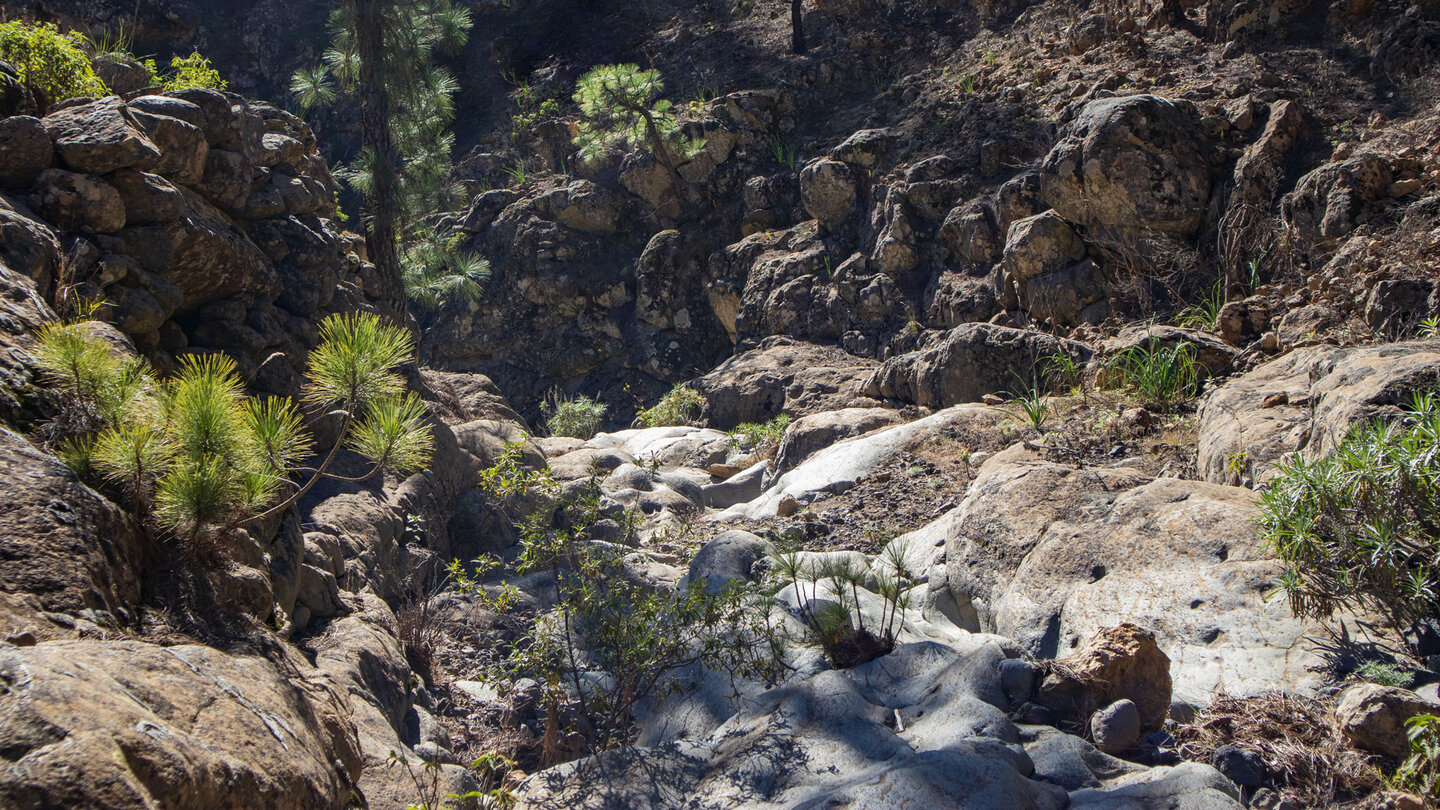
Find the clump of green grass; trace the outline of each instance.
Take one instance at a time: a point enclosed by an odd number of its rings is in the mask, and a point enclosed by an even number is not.
[[[750,422],[740,423],[730,434],[730,446],[737,448],[742,448],[763,456],[773,456],[793,420],[789,415],[783,414],[761,423]]]
[[[705,402],[700,393],[686,384],[676,384],[655,406],[641,411],[635,420],[644,427],[697,425],[702,421]]]
[[[1167,412],[1197,395],[1200,386],[1201,370],[1195,345],[1183,341],[1167,347],[1152,341],[1144,346],[1137,346],[1111,357],[1107,362],[1104,375],[1109,383],[1130,390],[1145,406]]]
[[[546,426],[550,435],[589,439],[599,431],[608,408],[605,404],[583,395],[569,397],[557,391],[553,391],[542,406],[542,410],[546,415]]]
[[[1359,678],[1379,685],[1403,688],[1409,688],[1414,682],[1414,674],[1391,662],[1371,660],[1364,663],[1357,667],[1354,673]]]

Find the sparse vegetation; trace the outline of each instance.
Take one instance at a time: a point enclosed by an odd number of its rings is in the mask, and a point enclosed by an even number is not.
[[[213,67],[209,59],[194,51],[191,55],[184,57],[176,57],[171,60],[171,73],[164,78],[163,89],[169,91],[197,88],[224,90],[228,88],[228,84]]]
[[[781,590],[789,589],[793,594],[799,616],[809,631],[808,642],[818,644],[836,667],[858,666],[894,649],[905,611],[910,607],[909,590],[914,585],[914,575],[906,562],[903,548],[891,542],[881,552],[874,571],[861,567],[850,558],[830,558],[820,564],[796,551],[777,551],[771,555],[771,569],[782,583]],[[883,601],[878,624],[867,627],[859,591],[872,575],[875,581],[872,589]]]
[[[1364,680],[1384,686],[1408,688],[1413,684],[1415,677],[1413,673],[1405,670],[1392,662],[1382,661],[1367,661],[1356,668],[1354,675]]]
[[[1396,630],[1408,633],[1435,617],[1440,606],[1435,565],[1440,514],[1440,397],[1433,393],[1416,393],[1410,413],[1393,423],[1374,422],[1357,428],[1326,457],[1313,462],[1297,456],[1285,463],[1260,496],[1262,532],[1286,567],[1281,583],[1297,616],[1328,617],[1341,608],[1372,610],[1384,616]]]
[[[599,431],[608,408],[605,404],[583,395],[569,397],[558,391],[551,391],[541,409],[546,415],[546,426],[550,435],[589,439]]]
[[[732,447],[743,448],[760,456],[773,457],[788,428],[793,420],[789,415],[782,414],[762,423],[740,423],[730,434],[730,443]]]
[[[27,88],[36,96],[40,108],[75,97],[106,95],[109,91],[103,81],[97,77],[84,47],[87,39],[78,33],[62,33],[53,23],[10,21],[0,23],[0,60],[13,65]]]
[[[1433,799],[1440,798],[1440,717],[1428,713],[1415,716],[1406,721],[1407,731],[1412,753],[1396,772],[1393,782],[1395,786]]]
[[[1134,394],[1145,407],[1168,411],[1194,397],[1199,391],[1201,367],[1198,362],[1196,349],[1193,344],[1183,341],[1167,347],[1152,341],[1147,345],[1134,347],[1108,359],[1102,377],[1112,385],[1124,388]]]
[[[650,152],[665,167],[678,194],[681,186],[672,156],[685,160],[704,148],[704,141],[687,138],[679,126],[671,102],[659,97],[665,87],[657,70],[642,70],[634,64],[596,66],[578,81],[574,98],[580,109],[581,119],[574,143],[582,160],[595,162],[607,149],[625,146],[642,148]]]
[[[705,401],[699,392],[685,384],[676,384],[655,406],[641,411],[636,418],[636,422],[643,427],[679,426],[699,424],[704,414]]]

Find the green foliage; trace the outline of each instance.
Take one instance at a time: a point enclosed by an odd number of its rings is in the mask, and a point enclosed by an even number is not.
[[[443,792],[442,781],[449,781],[441,762],[430,760],[423,761],[418,768],[398,751],[391,751],[386,763],[388,767],[403,767],[412,785],[417,800],[406,805],[406,810],[510,810],[517,805],[517,797],[505,784],[507,775],[516,767],[516,763],[508,758],[493,752],[483,754],[467,766],[479,788],[460,794]]]
[[[715,667],[751,677],[774,677],[769,638],[761,626],[768,613],[754,610],[738,586],[712,595],[700,583],[679,593],[653,588],[627,574],[625,559],[630,547],[593,541],[591,529],[601,518],[599,480],[594,477],[563,500],[554,521],[544,511],[533,515],[521,525],[523,552],[516,568],[521,573],[547,572],[555,579],[558,599],[557,611],[538,624],[513,650],[498,674],[512,678],[529,677],[547,685],[547,714],[557,722],[566,714],[579,718],[576,724],[597,751],[627,740],[634,704],[643,699],[685,689],[687,682],[676,674],[695,666]],[[562,711],[562,703],[573,706],[573,713]]]
[[[228,84],[214,68],[209,60],[197,51],[186,57],[174,57],[171,62],[171,73],[164,79],[163,90],[173,91],[196,88],[223,90],[228,89]]]
[[[223,354],[185,355],[176,378],[161,382],[142,361],[119,358],[81,322],[49,326],[39,333],[36,353],[41,371],[86,418],[67,419],[53,445],[79,475],[97,475],[119,489],[142,515],[153,513],[163,527],[196,537],[208,526],[226,523],[244,525],[290,504],[324,474],[334,452],[302,487],[288,477],[309,451],[310,440],[296,405],[285,398],[247,398],[234,362]],[[330,317],[321,326],[322,343],[313,353],[306,394],[318,406],[340,409],[346,416],[341,440],[376,463],[368,477],[382,468],[410,470],[427,463],[432,446],[424,406],[392,369],[410,358],[409,335],[369,314]]]
[[[10,22],[0,22],[0,61],[8,62],[16,68],[23,83],[38,96],[42,106],[77,97],[107,95],[109,90],[95,74],[90,60],[83,47],[86,38],[76,33],[63,34],[53,23]]]
[[[731,432],[729,442],[732,447],[739,447],[763,455],[773,456],[793,420],[788,414],[782,414],[762,423],[741,423]]]
[[[915,584],[915,575],[906,562],[903,546],[891,542],[881,552],[872,571],[851,562],[850,558],[831,558],[821,565],[797,551],[774,551],[771,556],[771,571],[782,582],[781,589],[792,589],[801,619],[808,631],[807,642],[819,645],[835,666],[848,667],[864,663],[888,652],[894,647],[907,610],[911,607],[909,591]],[[872,573],[876,579],[874,590],[883,600],[879,626],[866,627],[859,595],[861,585]]]
[[[1406,721],[1407,733],[1411,747],[1411,755],[1400,767],[1392,780],[1394,787],[1430,798],[1440,798],[1440,717],[1429,713],[1414,716]]]
[[[1371,660],[1364,663],[1357,667],[1354,674],[1361,679],[1384,686],[1404,688],[1409,688],[1414,681],[1414,674],[1391,662]]]
[[[638,423],[646,428],[666,426],[695,425],[701,423],[705,403],[703,398],[699,392],[685,384],[676,384],[655,406],[641,411],[636,418]]]
[[[1378,422],[1357,428],[1325,458],[1314,462],[1297,457],[1285,463],[1260,496],[1262,534],[1286,566],[1281,582],[1297,615],[1327,617],[1340,608],[1368,609],[1384,615],[1395,629],[1403,632],[1436,615],[1440,600],[1437,596],[1435,559],[1440,548],[1440,400],[1435,393],[1416,393],[1411,414],[1395,424]]]
[[[448,300],[474,301],[479,299],[485,282],[491,276],[491,265],[487,260],[472,252],[461,250],[459,236],[440,237],[430,232],[418,234],[404,246],[401,256],[401,266],[406,292],[411,302],[423,310],[434,310]]]
[[[542,410],[546,415],[546,426],[550,435],[589,439],[599,431],[607,409],[606,405],[583,395],[568,397],[557,390],[552,392],[542,406]]]
[[[1112,384],[1116,384],[1133,392],[1145,406],[1162,410],[1170,410],[1195,396],[1199,390],[1201,367],[1198,362],[1196,347],[1189,342],[1179,342],[1167,348],[1152,340],[1148,345],[1135,347],[1109,358],[1103,376]]]
[[[465,201],[464,187],[455,176],[453,162],[456,77],[438,63],[443,56],[457,54],[465,44],[473,22],[470,9],[451,0],[424,0],[396,5],[385,21],[386,58],[383,67],[386,92],[391,101],[390,127],[398,157],[396,228],[400,244],[407,246],[400,253],[401,272],[409,299],[422,309],[432,309],[451,297],[475,298],[490,269],[487,261],[461,250],[459,240],[438,232],[433,223]],[[355,22],[350,4],[341,4],[330,16],[331,43],[318,64],[302,67],[291,76],[291,95],[303,114],[359,101],[360,60],[354,34]],[[367,147],[349,165],[339,165],[334,175],[367,200],[373,194],[377,154]]]
[[[1227,284],[1223,272],[1214,285],[1199,301],[1183,310],[1177,317],[1177,324],[1184,327],[1200,329],[1216,329],[1220,312],[1228,300]]]
[[[1000,409],[1003,413],[1020,421],[1027,422],[1037,431],[1043,431],[1043,426],[1053,411],[1043,381],[1026,382],[1022,379],[1024,386],[1020,391],[1007,393],[1011,403],[1020,407],[1020,415],[1007,409]],[[1040,374],[1042,381],[1045,375]]]
[[[770,151],[778,166],[792,172],[796,169],[798,152],[796,148],[785,143],[779,134],[772,134],[769,140]]]
[[[574,97],[582,116],[575,142],[582,160],[593,161],[601,157],[607,148],[627,146],[647,149],[668,165],[671,151],[684,160],[703,149],[704,142],[685,137],[676,119],[671,102],[658,97],[665,87],[657,70],[642,70],[634,64],[596,66],[580,78]]]
[[[1417,337],[1423,339],[1428,339],[1440,337],[1440,315],[1428,317],[1420,322],[1417,328]]]

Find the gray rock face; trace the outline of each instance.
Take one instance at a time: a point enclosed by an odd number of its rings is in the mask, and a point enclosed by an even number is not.
[[[1211,171],[1207,155],[1208,143],[1198,109],[1191,103],[1146,94],[1095,100],[1086,105],[1066,136],[1046,156],[1041,171],[1041,196],[1063,219],[1089,228],[1123,233],[1152,231],[1184,239],[1199,229],[1210,193]]]
[[[1309,459],[1319,457],[1337,445],[1354,425],[1376,418],[1391,419],[1400,414],[1400,406],[1408,404],[1413,391],[1434,388],[1440,381],[1440,343],[1432,340],[1347,348],[1320,345],[1299,349],[1226,382],[1207,397],[1200,410],[1197,466],[1208,482],[1238,483],[1242,478],[1257,485],[1271,478],[1278,462],[1297,451]]]
[[[1300,689],[1314,678],[1305,668],[1318,659],[1304,638],[1320,628],[1293,617],[1284,601],[1271,596],[1281,565],[1268,554],[1256,534],[1254,496],[1249,490],[1171,479],[1151,479],[1129,469],[1097,467],[1077,469],[1044,460],[1018,444],[986,461],[958,509],[946,549],[947,583],[971,629],[1009,635],[1035,656],[1052,657],[1092,638],[1100,629],[1125,620],[1156,631],[1158,644],[1170,659],[1176,693],[1188,699],[1199,698],[1222,686],[1231,693],[1246,694],[1284,682]]]
[[[651,748],[623,748],[532,775],[519,789],[522,807],[655,809],[742,806],[753,808],[873,807],[1062,808],[1071,802],[1067,787],[1092,806],[1160,807],[1165,798],[1183,802],[1170,806],[1236,809],[1233,786],[1206,765],[1148,771],[1121,763],[1111,764],[1082,741],[1051,730],[1043,733],[1074,742],[1070,746],[1049,744],[1042,754],[1047,771],[1040,773],[1020,730],[1004,714],[1005,699],[995,668],[1005,655],[993,641],[970,640],[957,646],[926,642],[903,645],[887,656],[849,671],[828,671],[795,680],[763,694],[705,735]],[[1134,796],[1155,797],[1156,804],[1123,804]],[[1077,774],[1070,787],[1050,775]]]
[[[46,169],[54,162],[54,147],[41,119],[28,116],[13,116],[0,119],[0,188],[25,189]]]
[[[751,533],[742,531],[727,531],[708,542],[699,550],[691,561],[688,575],[682,586],[697,584],[702,585],[708,593],[720,593],[732,582],[756,579],[757,573],[756,565],[764,560],[773,548],[770,543]]]
[[[97,177],[55,169],[47,169],[37,178],[35,190],[30,199],[32,207],[45,218],[62,228],[97,233],[113,233],[126,225],[126,208],[120,194],[114,187]]]
[[[788,471],[815,453],[840,441],[899,423],[904,420],[897,411],[880,408],[846,408],[805,416],[795,421],[787,430],[776,453],[774,468],[777,475]]]
[[[925,348],[887,360],[865,383],[865,396],[937,408],[981,400],[985,395],[1017,390],[1027,384],[1028,376],[1040,368],[1044,358],[1059,352],[1066,352],[1077,358],[1085,357],[1089,350],[1080,344],[1055,338],[1047,334],[982,323],[963,324],[933,339]]]

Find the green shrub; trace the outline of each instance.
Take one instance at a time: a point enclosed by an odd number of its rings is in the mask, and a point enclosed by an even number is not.
[[[1372,660],[1361,664],[1355,671],[1355,675],[1364,680],[1384,686],[1389,686],[1403,688],[1409,688],[1414,681],[1414,674],[1403,669],[1394,663],[1390,662]]]
[[[1195,396],[1199,392],[1200,372],[1196,347],[1189,342],[1180,342],[1167,348],[1152,341],[1148,345],[1134,347],[1107,360],[1104,376],[1111,385],[1117,384],[1133,392],[1146,406],[1162,410],[1169,410]]]
[[[1431,798],[1440,798],[1440,718],[1433,714],[1420,714],[1406,720],[1407,732],[1411,747],[1412,754],[1400,767],[1394,777],[1394,787]]]
[[[323,477],[343,444],[375,462],[366,479],[385,468],[408,472],[427,464],[433,444],[424,406],[392,369],[411,358],[412,344],[407,334],[372,315],[331,316],[320,325],[321,344],[311,354],[305,397],[315,406],[345,414],[339,442],[303,485],[289,479],[299,461],[309,453],[310,441],[297,408],[289,399],[246,397],[234,361],[222,354],[184,356],[176,379],[161,381],[142,360],[119,358],[81,322],[52,325],[39,332],[36,360],[47,380],[59,390],[78,415],[66,419],[55,441],[57,451],[81,473],[93,472],[123,492],[140,515],[153,515],[163,527],[197,537],[205,528],[218,524],[245,526],[284,510]]]
[[[557,391],[552,393],[541,408],[546,414],[546,426],[550,435],[589,439],[599,431],[604,417],[608,409],[606,405],[583,395],[567,397]]]
[[[732,447],[740,447],[758,454],[773,456],[793,420],[788,414],[782,414],[762,423],[746,422],[738,425],[730,434],[730,443]]]
[[[703,416],[705,401],[699,392],[685,384],[676,384],[655,406],[641,411],[637,416],[637,421],[645,427],[696,425],[700,423]]]
[[[1399,631],[1410,631],[1437,614],[1436,558],[1440,548],[1440,399],[1433,392],[1415,395],[1412,412],[1402,421],[1359,426],[1324,459],[1312,462],[1298,457],[1286,462],[1260,496],[1262,534],[1286,566],[1281,581],[1298,616],[1328,617],[1342,607],[1380,612]]]
[[[19,73],[21,81],[38,96],[42,106],[77,97],[106,95],[110,92],[103,81],[96,76],[89,57],[81,47],[85,41],[79,33],[62,34],[53,23],[0,22],[0,59],[13,65]]]
[[[170,91],[197,88],[223,90],[228,89],[228,84],[212,66],[210,60],[197,52],[193,52],[190,56],[173,58],[171,62],[171,73],[164,79],[163,90]]]

